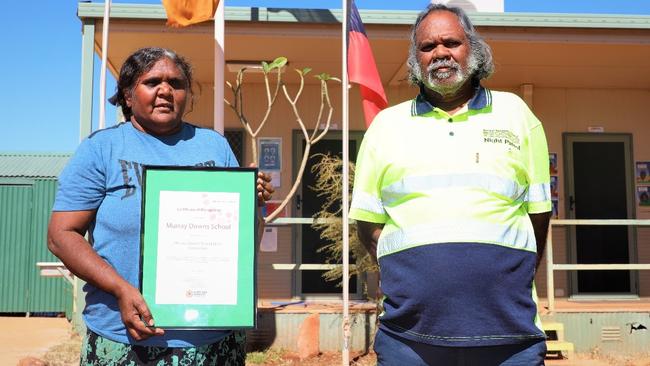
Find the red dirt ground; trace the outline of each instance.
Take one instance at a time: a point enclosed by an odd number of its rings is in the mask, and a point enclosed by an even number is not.
[[[57,348],[66,343],[71,343],[71,327],[65,318],[36,318],[14,317],[0,317],[0,365],[5,366],[17,365],[20,360],[29,357],[44,359],[45,354],[50,351],[48,355],[52,357],[52,349]],[[650,366],[650,355],[632,357],[621,356],[617,357],[595,354],[578,354],[570,360],[546,360],[546,366]],[[263,366],[329,366],[341,364],[341,354],[337,352],[325,352],[316,357],[302,361],[294,354],[286,352],[280,354],[278,360],[256,365]],[[358,366],[366,366],[375,365],[376,359],[374,352],[366,355],[351,354],[351,365]],[[79,337],[72,341],[74,350],[78,349]],[[50,364],[55,365],[60,364],[55,360]],[[69,364],[78,364],[78,360]]]

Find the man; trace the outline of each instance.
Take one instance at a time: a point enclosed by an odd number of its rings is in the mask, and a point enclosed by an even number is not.
[[[545,338],[537,313],[534,274],[543,251],[551,208],[547,146],[542,126],[523,101],[513,94],[491,91],[482,87],[479,82],[491,75],[493,66],[490,48],[476,32],[467,16],[461,9],[435,4],[428,7],[418,16],[412,31],[409,64],[411,81],[420,87],[420,94],[414,99],[384,110],[377,116],[365,135],[358,160],[350,216],[357,220],[360,239],[379,263],[384,312],[380,316],[380,328],[374,341],[379,365],[542,365],[545,352]]]

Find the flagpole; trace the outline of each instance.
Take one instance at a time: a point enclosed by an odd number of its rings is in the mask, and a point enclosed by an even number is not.
[[[213,129],[223,134],[224,130],[224,80],[225,52],[225,13],[224,6],[225,0],[223,0],[218,3],[214,19],[214,36],[215,44],[214,67],[214,82],[213,86],[214,98],[213,102],[214,106],[213,125]]]
[[[348,217],[349,203],[349,105],[348,55],[348,21],[350,10],[348,0],[342,0],[343,19],[342,22],[342,158],[343,162],[342,173],[342,247],[342,257],[343,267],[342,280],[343,302],[343,316],[342,329],[343,333],[342,364],[345,366],[349,366],[350,362],[350,331],[349,308],[349,221]]]
[[[105,128],[105,113],[106,91],[106,73],[107,65],[108,43],[109,20],[110,14],[111,0],[105,0],[102,37],[102,61],[100,75],[100,89],[99,112],[99,120],[98,129],[102,129]]]

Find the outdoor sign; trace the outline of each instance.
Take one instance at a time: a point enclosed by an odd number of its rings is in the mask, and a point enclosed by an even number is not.
[[[281,184],[282,156],[282,138],[259,138],[258,143],[259,169],[268,174],[271,178],[271,183],[274,188],[279,188]]]
[[[280,171],[282,168],[282,159],[281,155],[282,139],[280,138],[260,138],[258,143],[259,161],[259,169],[263,171],[272,171],[270,170]]]

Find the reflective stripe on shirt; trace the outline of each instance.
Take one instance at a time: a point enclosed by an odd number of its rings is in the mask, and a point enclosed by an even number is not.
[[[377,256],[379,257],[417,246],[431,244],[432,233],[435,233],[435,243],[442,243],[465,242],[467,237],[481,238],[480,242],[505,246],[528,251],[536,251],[536,244],[533,230],[521,230],[509,225],[504,225],[477,221],[459,220],[448,220],[433,223],[411,226],[381,235],[378,243]]]
[[[358,209],[382,215],[386,213],[381,200],[380,200],[375,197],[360,190],[355,190],[353,193],[353,198],[351,204],[351,209]]]
[[[534,184],[530,185],[528,192],[527,199],[526,201],[531,202],[540,202],[549,201],[551,198],[550,188],[550,184],[546,183],[541,183],[539,184]]]
[[[382,199],[385,205],[388,206],[407,195],[412,194],[420,193],[427,190],[453,188],[470,188],[475,187],[516,201],[522,198],[527,188],[518,184],[514,181],[506,178],[488,174],[480,174],[472,173],[470,174],[456,174],[413,176],[409,176],[382,189]]]

